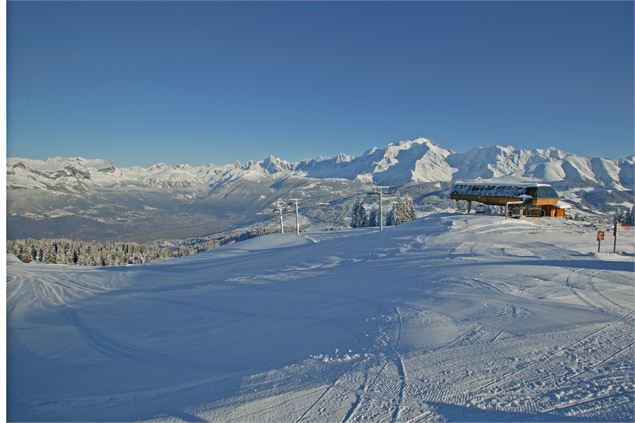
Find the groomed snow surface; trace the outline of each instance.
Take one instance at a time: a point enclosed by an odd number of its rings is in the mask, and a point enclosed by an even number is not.
[[[617,245],[621,255],[597,254],[593,228],[558,219],[506,220],[497,216],[436,215],[380,232],[373,229],[262,237],[211,252],[158,264],[107,268],[88,268],[8,262],[8,413],[11,421],[298,421],[634,421],[634,320],[633,236],[625,232]],[[611,235],[602,248],[612,248]]]

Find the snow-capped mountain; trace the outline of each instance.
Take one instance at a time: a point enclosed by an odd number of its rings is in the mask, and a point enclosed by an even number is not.
[[[314,198],[316,203],[331,202],[364,194],[371,184],[386,185],[414,196],[420,206],[431,199],[426,194],[437,192],[435,203],[444,202],[448,182],[460,180],[488,180],[537,181],[550,183],[580,210],[591,212],[606,211],[616,206],[629,206],[633,201],[635,155],[618,160],[585,157],[551,147],[544,149],[517,149],[512,146],[477,147],[465,152],[454,152],[424,137],[390,144],[383,148],[371,148],[359,156],[340,154],[334,157],[292,162],[271,155],[260,161],[220,165],[158,164],[148,167],[117,167],[113,161],[58,157],[42,160],[11,158],[7,160],[9,237],[35,236],[108,237],[127,236],[153,238],[194,236],[252,223],[263,219],[273,202],[289,197]],[[312,208],[310,213],[327,215]],[[346,213],[346,205],[342,203],[340,212]],[[335,224],[341,217],[332,219],[330,224]]]
[[[411,141],[402,141],[396,144],[389,144],[385,149],[372,148],[358,157],[353,157],[341,154],[332,159],[320,160],[311,160],[298,163],[295,169],[304,172],[308,177],[323,178],[336,178],[357,179],[378,184],[394,186],[401,185],[411,182],[428,182],[451,181],[453,170],[445,160],[452,152],[425,138],[419,138]]]
[[[633,156],[620,160],[612,160],[600,158],[589,158],[566,152],[550,147],[546,149],[518,150],[511,146],[476,147],[464,153],[454,153],[448,159],[448,163],[458,171],[454,175],[454,179],[483,179],[513,177],[550,183],[559,182],[574,184],[587,183],[611,189],[624,190],[633,190]]]
[[[468,179],[516,178],[549,182],[589,183],[611,189],[633,190],[634,155],[620,160],[584,157],[550,147],[546,149],[518,150],[511,146],[478,147],[463,153],[453,152],[424,137],[413,140],[390,144],[384,148],[372,148],[357,157],[342,153],[332,158],[319,158],[294,163],[271,155],[260,161],[250,161],[244,164],[192,166],[187,164],[171,165],[160,163],[147,168],[139,167],[117,168],[112,161],[57,157],[46,160],[8,158],[8,189],[36,189],[70,191],[100,187],[147,186],[165,188],[180,188],[213,185],[218,182],[240,179],[255,180],[276,178],[289,175],[319,179],[341,178],[385,185],[396,186],[412,183],[429,183]]]
[[[271,174],[284,171],[289,171],[294,169],[294,164],[292,163],[272,155],[270,155],[258,164],[267,172]]]

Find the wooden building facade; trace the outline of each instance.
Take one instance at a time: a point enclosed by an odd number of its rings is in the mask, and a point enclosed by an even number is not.
[[[541,216],[564,217],[566,209],[570,208],[569,205],[560,201],[557,193],[549,184],[529,183],[510,184],[502,183],[480,182],[457,182],[452,185],[450,198],[455,200],[468,202],[468,213],[471,208],[471,203],[476,202],[489,205],[505,206],[508,214],[514,217],[527,216]]]

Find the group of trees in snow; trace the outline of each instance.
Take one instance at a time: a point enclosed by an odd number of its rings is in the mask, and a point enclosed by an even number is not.
[[[22,261],[27,263],[32,261],[53,264],[69,264],[89,266],[100,266],[138,264],[147,263],[193,254],[217,246],[217,241],[196,245],[183,245],[179,246],[168,244],[143,244],[131,242],[107,242],[85,241],[66,239],[17,239],[19,240],[8,240],[7,251],[14,254]]]
[[[618,209],[614,217],[615,221],[622,224],[631,225],[635,224],[635,206],[632,206],[630,210],[626,208],[623,209],[621,208]]]
[[[386,222],[387,225],[398,225],[416,219],[415,210],[413,202],[411,198],[407,197],[397,197],[395,202],[387,217]]]
[[[225,245],[255,237],[260,235],[277,232],[277,228],[261,227],[257,227],[247,230],[227,233],[210,238],[194,239],[183,241],[165,241],[149,244],[130,242],[108,242],[86,241],[67,239],[20,239],[7,241],[7,252],[15,254],[20,260],[26,263],[33,262],[87,266],[107,266],[150,263],[176,257],[186,256],[213,249]]]
[[[397,197],[393,206],[387,214],[385,218],[385,226],[397,225],[416,219],[414,204],[411,198],[407,197]],[[351,227],[355,228],[364,227],[370,227],[379,226],[380,222],[379,209],[373,208],[367,213],[362,201],[357,200],[353,205],[351,217]]]
[[[351,223],[351,227],[356,228],[370,226],[368,223],[368,216],[365,208],[362,202],[358,200],[354,203],[352,208]]]

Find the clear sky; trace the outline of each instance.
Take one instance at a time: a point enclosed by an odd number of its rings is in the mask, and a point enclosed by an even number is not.
[[[344,152],[359,154],[370,147],[419,136],[430,137],[445,147],[461,152],[478,145],[510,144],[524,148],[553,146],[584,155],[618,158],[633,154],[633,2],[500,2],[312,3],[128,2],[8,2],[8,155],[25,157],[78,156],[113,159],[120,165],[185,162],[195,164],[264,158],[269,153],[293,160]]]

